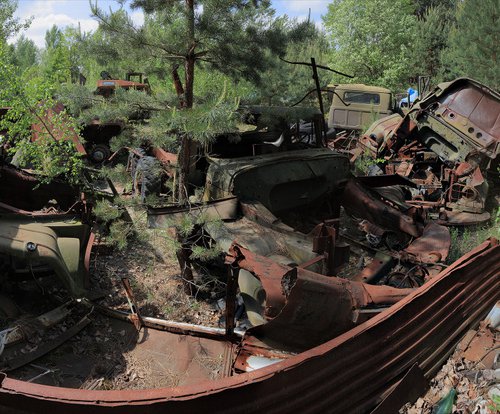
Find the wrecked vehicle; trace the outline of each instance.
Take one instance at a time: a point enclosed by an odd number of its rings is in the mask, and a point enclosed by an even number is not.
[[[490,214],[484,209],[489,190],[489,184],[485,177],[492,179],[494,183],[498,176],[498,154],[500,150],[500,95],[486,86],[471,79],[461,78],[450,82],[438,85],[435,90],[413,106],[405,117],[395,114],[378,121],[372,125],[361,139],[353,159],[365,155],[373,158],[385,160],[374,173],[383,174],[392,174],[396,173],[408,178],[418,186],[415,190],[405,191],[403,198],[406,203],[424,208],[432,218],[445,225],[466,225],[482,223],[490,219]]]
[[[120,134],[125,127],[124,121],[111,121],[103,122],[97,117],[82,126],[80,131],[62,129],[59,125],[61,121],[61,115],[65,109],[64,105],[58,102],[41,117],[40,122],[34,123],[31,127],[31,140],[34,142],[47,135],[47,131],[51,131],[50,134],[56,140],[64,139],[73,142],[76,150],[93,164],[100,164],[109,159],[112,154],[110,147],[110,140]],[[97,81],[97,87],[93,94],[108,98],[112,96],[117,88],[128,90],[137,90],[149,94],[152,92],[149,84],[147,78],[143,78],[143,74],[136,72],[130,72],[126,74],[126,80],[115,79],[105,71],[100,74],[104,78]],[[141,111],[134,115],[139,119],[143,119],[149,115]],[[8,108],[0,108],[0,117],[6,114]],[[66,117],[69,115],[62,115]]]
[[[70,325],[69,319],[77,307],[75,299],[87,293],[91,250],[95,238],[89,221],[90,213],[85,198],[76,187],[55,180],[48,184],[41,182],[38,177],[11,165],[0,165],[0,339],[0,354],[11,356],[7,364],[0,356],[0,371],[21,367],[53,350],[85,327],[91,321],[87,319]],[[17,353],[11,350],[35,335],[35,332],[43,332],[50,340],[35,348],[33,352]],[[66,304],[49,309],[43,298],[58,294],[62,291],[67,300]],[[52,328],[63,320],[67,320],[65,331],[56,335]],[[15,327],[4,329],[4,324],[16,320]],[[48,310],[42,316],[38,313],[43,309]]]
[[[83,195],[75,187],[56,180],[48,184],[40,182],[37,176],[28,173],[11,165],[0,165],[0,260],[2,269],[7,270],[6,276],[21,277],[43,275],[51,269],[56,275],[71,295],[78,297],[84,293],[88,277],[90,253],[94,239],[89,221],[90,212]]]
[[[131,89],[141,91],[150,94],[151,92],[151,88],[148,80],[142,72],[127,72],[124,80],[112,76],[106,70],[101,73],[101,79],[97,81],[97,87],[93,94],[110,97],[118,87],[119,88],[128,90]]]
[[[225,136],[212,145],[211,154],[194,164],[190,176],[193,187],[205,180],[204,202],[193,203],[189,208],[172,207],[150,208],[148,218],[151,227],[167,227],[187,210],[205,216],[204,227],[225,252],[226,269],[225,326],[221,328],[168,321],[143,314],[137,305],[131,285],[125,277],[121,279],[131,312],[107,308],[93,301],[89,290],[60,298],[61,291],[48,295],[51,305],[32,309],[28,324],[43,334],[30,335],[19,312],[30,304],[24,297],[40,299],[40,295],[14,296],[1,326],[2,341],[5,346],[0,355],[0,410],[7,412],[96,412],[151,413],[173,411],[181,413],[206,412],[392,412],[419,394],[467,330],[483,318],[498,298],[500,247],[495,239],[488,240],[450,266],[444,264],[451,243],[448,228],[426,221],[421,209],[401,203],[388,203],[374,190],[398,184],[415,185],[399,175],[352,178],[348,158],[324,148],[322,115],[313,116],[313,129],[306,134],[300,133],[300,122],[281,122],[265,128],[263,118],[232,147]],[[91,370],[103,371],[98,362],[77,351],[77,344],[68,352],[53,352],[65,339],[92,325],[98,314],[109,322],[114,347],[133,353],[152,367],[150,375],[174,377],[171,386],[142,389],[113,390],[98,382],[80,389]],[[369,236],[378,236],[387,248],[376,248],[354,237],[356,228],[342,212],[342,208],[357,217],[352,220]],[[239,292],[244,301],[249,327],[236,326],[236,299]],[[29,238],[14,233],[9,238],[27,250]],[[46,354],[49,368],[27,364]],[[28,289],[27,285],[10,281],[13,287]],[[11,270],[1,267],[1,275],[11,276]],[[26,340],[41,335],[39,343]],[[96,347],[102,335],[95,334]],[[208,215],[218,220],[205,220]]]
[[[82,127],[81,134],[86,144],[90,160],[94,163],[99,164],[109,159],[112,154],[110,147],[110,140],[114,137],[118,136],[123,130],[125,126],[124,122],[120,121],[112,121],[102,122],[97,117]],[[151,88],[148,79],[140,72],[127,72],[124,80],[114,77],[104,70],[101,74],[101,79],[97,81],[97,85],[94,94],[109,98],[114,94],[117,88],[125,90],[135,90],[143,92],[147,94],[151,94]],[[137,118],[142,118],[146,115],[143,113],[136,114]]]
[[[390,90],[385,88],[361,84],[340,84],[338,85],[328,85],[327,91],[331,97],[331,104],[328,116],[328,128],[334,128],[339,132],[343,130],[348,131],[357,131],[358,135],[366,126],[371,124],[376,119],[384,117],[393,113],[395,105],[393,96]]]
[[[407,400],[409,394],[416,396],[423,391],[426,380],[438,369],[462,336],[484,316],[498,298],[500,248],[496,241],[487,241],[436,276],[429,282],[388,308],[367,308],[358,312],[357,319],[372,318],[337,336],[338,321],[344,321],[346,327],[356,322],[351,319],[353,303],[366,304],[399,299],[387,291],[381,296],[371,291],[369,295],[360,291],[328,301],[329,293],[338,292],[342,282],[298,268],[291,268],[257,257],[235,244],[228,259],[232,269],[245,268],[284,292],[279,312],[265,324],[249,329],[240,340],[241,333],[228,326],[226,331],[193,326],[170,326],[155,318],[142,317],[143,329],[148,329],[150,337],[135,347],[147,346],[161,357],[174,346],[180,360],[162,357],[161,364],[180,373],[183,382],[176,387],[142,390],[106,391],[73,389],[27,382],[14,378],[10,372],[0,374],[0,406],[4,412],[37,412],[44,411],[85,413],[90,409],[94,412],[155,413],[171,409],[177,412],[275,412],[394,412]],[[205,357],[218,355],[222,358],[220,376],[213,380],[208,372],[195,371],[193,360],[181,356],[190,349],[196,353],[202,349]],[[184,360],[192,373],[191,382],[186,382],[186,365],[177,365]],[[313,329],[318,323],[323,329]],[[172,330],[163,333],[159,329]]]

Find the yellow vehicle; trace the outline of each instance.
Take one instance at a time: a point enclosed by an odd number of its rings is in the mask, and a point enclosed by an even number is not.
[[[387,116],[393,113],[394,101],[392,93],[389,89],[361,84],[339,84],[335,85],[328,85],[328,91],[331,102],[328,118],[328,128],[337,130],[360,131],[370,125],[376,120]]]

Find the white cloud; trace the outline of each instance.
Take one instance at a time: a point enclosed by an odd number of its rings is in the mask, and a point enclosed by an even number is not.
[[[326,9],[326,7],[330,2],[330,0],[291,0],[283,2],[283,6],[287,9],[294,12],[298,13],[303,12],[308,12],[309,8],[313,14],[317,10],[322,10]]]
[[[82,31],[86,31],[95,30],[98,25],[96,21],[92,19],[75,19],[65,14],[55,14],[51,13],[44,16],[36,16],[28,29],[24,33],[25,36],[33,40],[38,47],[45,47],[45,34],[54,24],[60,28],[63,28],[67,26],[77,26],[80,24]]]
[[[42,15],[54,12],[55,6],[57,2],[52,0],[42,1],[38,1],[26,2],[25,1],[26,5],[21,3],[22,7],[18,10],[24,15],[23,17]],[[60,4],[65,2],[64,0],[60,2]]]
[[[60,28],[68,26],[77,26],[80,24],[82,31],[86,31],[95,30],[98,25],[96,21],[90,18],[81,18],[76,17],[83,14],[88,16],[88,3],[71,1],[72,0],[49,0],[45,1],[37,0],[35,1],[23,1],[19,2],[19,7],[15,15],[22,20],[33,17],[30,27],[22,33],[27,37],[33,40],[37,46],[41,48],[45,46],[45,34],[54,24]],[[14,42],[18,38],[14,38],[9,41]],[[72,10],[71,15],[65,10]]]
[[[141,11],[137,11],[130,13],[130,16],[135,26],[142,26],[144,23],[144,13]]]

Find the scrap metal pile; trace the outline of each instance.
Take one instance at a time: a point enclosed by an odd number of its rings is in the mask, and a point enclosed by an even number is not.
[[[438,85],[436,89],[414,105],[404,117],[397,114],[382,119],[373,124],[359,142],[355,157],[359,157],[366,152],[369,157],[384,160],[373,173],[397,174],[410,178],[417,187],[406,191],[398,197],[410,205],[425,209],[431,217],[446,225],[468,225],[482,223],[489,219],[490,215],[484,208],[492,184],[498,182],[500,119],[500,94],[471,79],[461,78],[454,81]]]
[[[241,133],[240,142],[229,145],[224,136],[189,175],[205,179],[202,201],[190,205],[148,208],[148,221],[151,228],[167,228],[187,215],[199,219],[193,231],[202,231],[222,250],[226,268],[225,317],[222,326],[203,326],[159,319],[138,306],[133,287],[125,277],[122,281],[130,311],[109,308],[98,298],[107,295],[88,283],[89,260],[93,242],[91,207],[79,190],[63,184],[40,185],[36,177],[3,163],[0,173],[0,412],[60,412],[181,413],[206,412],[278,413],[285,412],[391,413],[423,394],[431,377],[437,372],[463,336],[483,318],[500,297],[500,246],[495,238],[487,240],[453,263],[446,262],[452,240],[447,226],[458,221],[481,222],[487,194],[485,171],[494,168],[499,146],[498,96],[473,81],[459,80],[419,103],[387,133],[378,137],[379,125],[359,143],[386,160],[385,174],[354,178],[348,157],[325,148],[322,114],[313,114],[307,136],[300,132],[301,118],[294,125],[282,121],[267,127],[257,124],[253,130]],[[74,345],[69,352],[57,348],[77,334],[86,335],[101,322],[113,336],[112,345],[119,351],[148,361],[152,375],[176,377],[174,382],[154,388],[118,390],[108,389],[100,382],[85,389],[76,372],[98,370],[99,363]],[[40,357],[51,363],[49,371],[61,371],[58,381],[45,374],[25,376]],[[445,134],[450,127],[442,118],[458,120],[456,129],[465,135],[457,142]],[[191,266],[193,245],[182,244],[183,267]],[[100,342],[98,333],[86,341],[91,346]],[[478,115],[483,101],[487,103],[485,116]],[[496,104],[496,118],[488,112]],[[176,159],[164,153],[170,164]]]

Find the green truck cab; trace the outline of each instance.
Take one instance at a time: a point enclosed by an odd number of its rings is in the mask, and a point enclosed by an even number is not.
[[[393,114],[394,103],[393,94],[389,89],[361,84],[337,84],[335,85],[328,85],[328,92],[331,103],[328,118],[328,129],[334,128],[338,131],[343,130],[360,132],[376,120],[387,116]]]

